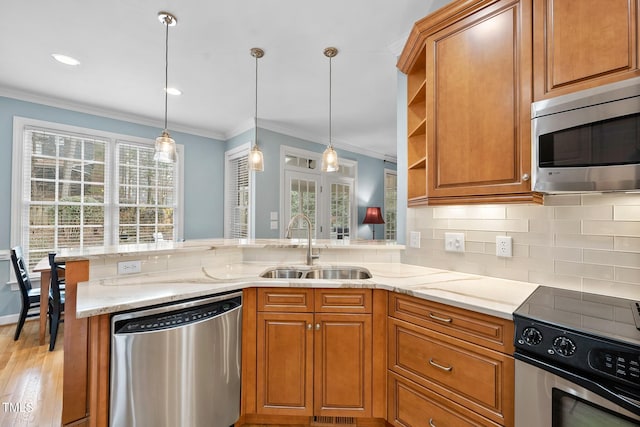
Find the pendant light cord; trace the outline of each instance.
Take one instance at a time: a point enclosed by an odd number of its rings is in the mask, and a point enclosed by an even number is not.
[[[258,146],[257,135],[258,132],[257,127],[257,123],[258,101],[258,55],[255,55],[255,103],[254,126],[254,146]]]
[[[332,149],[333,148],[332,143],[332,58],[330,55],[329,60],[329,145]]]
[[[169,30],[169,26],[172,19],[168,16],[163,19],[165,19],[166,32],[165,45],[165,89],[164,87],[165,93],[165,103],[164,126],[164,130],[167,131],[167,120],[168,98],[168,46]]]

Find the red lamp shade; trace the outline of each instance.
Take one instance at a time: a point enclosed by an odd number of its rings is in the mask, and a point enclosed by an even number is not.
[[[362,224],[384,224],[385,222],[382,216],[381,209],[380,207],[367,207],[366,214]]]

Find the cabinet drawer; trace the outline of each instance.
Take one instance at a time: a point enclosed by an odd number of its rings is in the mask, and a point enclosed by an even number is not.
[[[474,426],[483,426],[498,427],[499,425],[457,404],[446,399],[430,390],[390,372],[388,390],[388,422],[395,426],[417,427],[444,426],[457,426],[461,427]]]
[[[258,311],[271,312],[313,312],[313,289],[289,288],[257,288],[257,306]]]
[[[372,313],[372,289],[315,289],[315,311],[320,312],[341,313],[339,312],[352,313]]]
[[[404,320],[489,348],[509,354],[514,352],[513,341],[514,328],[512,320],[504,319],[450,306],[405,295],[390,293],[389,302],[389,315]]]
[[[389,365],[390,369],[481,415],[501,424],[509,426],[513,424],[514,361],[512,357],[414,325],[395,319],[389,319]]]

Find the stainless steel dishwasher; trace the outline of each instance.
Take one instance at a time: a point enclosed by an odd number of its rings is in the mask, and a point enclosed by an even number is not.
[[[110,386],[110,425],[116,427],[170,426],[201,427],[229,427],[239,418],[240,395],[242,292],[235,292],[114,315],[111,321],[112,336]]]

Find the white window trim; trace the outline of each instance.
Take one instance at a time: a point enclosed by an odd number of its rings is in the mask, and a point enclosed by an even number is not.
[[[11,217],[11,247],[22,244],[22,232],[25,225],[22,210],[25,198],[30,195],[30,188],[24,188],[24,133],[25,127],[31,127],[107,139],[109,143],[107,151],[109,165],[115,165],[115,147],[117,142],[130,142],[153,146],[155,141],[148,139],[127,135],[64,124],[14,116],[13,121],[12,174]],[[184,162],[182,167],[177,167],[177,178],[178,198],[177,207],[174,213],[174,226],[176,230],[176,240],[182,240],[184,233]],[[117,206],[117,191],[110,191],[109,200],[105,200],[105,218],[109,220],[114,217]],[[110,188],[114,188],[115,181],[115,171],[111,169],[105,172],[108,176]],[[105,245],[113,244],[113,232],[105,233]],[[177,153],[179,158],[184,158],[184,145],[176,144]],[[22,248],[26,253],[29,248]],[[113,229],[113,223],[109,226]]]
[[[225,152],[225,159],[224,168],[225,172],[224,177],[224,199],[223,218],[224,228],[223,232],[225,237],[229,236],[230,232],[228,222],[228,206],[231,201],[228,199],[227,188],[227,184],[231,178],[231,168],[228,167],[229,161],[244,156],[248,156],[251,148],[251,142],[248,142]],[[248,225],[248,230],[247,234],[249,239],[255,239],[255,205],[256,201],[255,188],[256,171],[249,170],[249,194]]]

